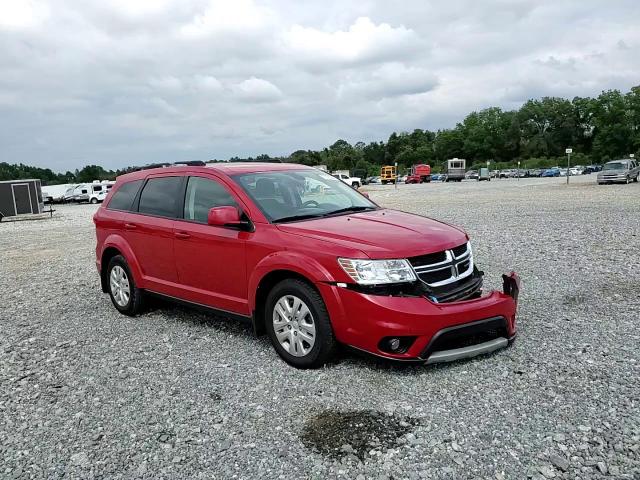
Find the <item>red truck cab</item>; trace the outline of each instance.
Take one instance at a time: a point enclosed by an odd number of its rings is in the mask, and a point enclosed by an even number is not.
[[[135,315],[144,311],[145,297],[154,295],[209,309],[229,317],[248,318],[257,334],[267,333],[278,355],[297,368],[316,368],[331,359],[339,343],[389,359],[430,363],[450,361],[496,350],[509,344],[515,337],[519,279],[514,273],[503,276],[504,291],[482,292],[482,273],[477,269],[469,237],[460,229],[432,219],[382,207],[325,172],[298,164],[241,163],[147,169],[118,177],[111,192],[94,216],[97,237],[96,264],[103,288],[121,314]]]
[[[420,164],[414,165],[411,169],[411,173],[406,177],[405,183],[421,183],[425,182],[427,183],[431,181],[431,169],[430,165],[426,164]]]

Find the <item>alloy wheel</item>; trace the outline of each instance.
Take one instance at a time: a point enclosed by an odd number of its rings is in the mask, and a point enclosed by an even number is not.
[[[285,295],[280,298],[274,306],[272,319],[275,335],[279,343],[283,349],[293,356],[300,357],[307,355],[314,346],[316,337],[316,328],[313,316],[309,308],[305,302],[296,296],[292,295]]]
[[[124,307],[128,304],[131,294],[129,280],[125,271],[121,266],[117,265],[112,268],[110,275],[110,285],[111,293],[118,306]]]

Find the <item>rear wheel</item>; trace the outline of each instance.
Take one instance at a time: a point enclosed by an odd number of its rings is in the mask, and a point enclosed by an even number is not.
[[[277,284],[271,291],[266,299],[265,318],[265,325],[273,346],[280,357],[294,367],[304,369],[321,367],[334,356],[337,346],[328,312],[320,294],[306,282],[296,279],[286,279]]]
[[[90,203],[93,204],[97,204],[98,202],[97,198],[93,197],[92,199],[91,197]]]
[[[116,255],[110,261],[108,265],[106,274],[109,288],[109,294],[113,304],[118,311],[126,315],[133,316],[142,311],[142,291],[136,287],[135,282],[125,259],[120,255]]]

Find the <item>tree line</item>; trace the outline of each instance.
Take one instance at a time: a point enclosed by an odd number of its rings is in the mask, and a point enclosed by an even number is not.
[[[467,167],[478,168],[490,163],[492,168],[514,168],[520,160],[522,168],[545,168],[566,162],[565,148],[573,148],[572,164],[602,163],[640,151],[640,85],[623,94],[618,90],[603,91],[598,97],[576,97],[572,100],[555,97],[528,100],[519,110],[504,111],[497,106],[471,113],[453,128],[434,131],[419,129],[408,132],[392,133],[386,142],[357,142],[352,146],[343,139],[320,151],[299,150],[291,154],[287,160],[308,165],[326,164],[331,171],[344,169],[366,171],[371,174],[378,172],[381,165],[392,165],[397,162],[401,169],[420,163],[430,164],[438,171],[444,167],[446,160],[455,157],[467,159]]]
[[[376,174],[382,165],[391,165],[397,162],[401,171],[415,164],[428,163],[437,171],[442,169],[447,159],[456,157],[467,159],[467,167],[478,168],[491,161],[491,168],[514,168],[520,161],[522,168],[542,168],[564,163],[565,148],[573,148],[573,164],[601,163],[633,153],[640,154],[640,85],[625,93],[615,90],[604,91],[597,97],[575,97],[571,100],[557,97],[547,97],[529,100],[518,109],[505,111],[498,107],[491,107],[469,114],[453,128],[434,131],[418,128],[410,132],[392,133],[386,141],[349,143],[342,139],[321,150],[298,150],[286,157],[277,157],[278,160],[310,165],[326,165],[331,170],[348,170],[370,175]],[[136,168],[130,167],[114,171],[95,165],[89,165],[73,172],[55,173],[51,170],[19,164],[0,163],[0,180],[27,178],[41,178],[45,184],[66,183],[82,183],[113,178]],[[253,158],[232,157],[229,161],[256,160],[273,160],[267,154]]]

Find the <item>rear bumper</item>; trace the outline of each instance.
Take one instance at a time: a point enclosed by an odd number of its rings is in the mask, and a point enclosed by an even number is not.
[[[520,283],[518,275],[512,272],[503,276],[504,283],[503,292],[494,291],[477,299],[446,303],[435,303],[424,297],[412,297],[371,295],[332,285],[323,284],[319,287],[327,305],[337,339],[343,343],[374,355],[401,361],[420,361],[428,363],[451,361],[490,352],[508,345],[516,336],[516,314]],[[387,343],[394,338],[399,338],[403,346],[399,351],[393,352]]]

